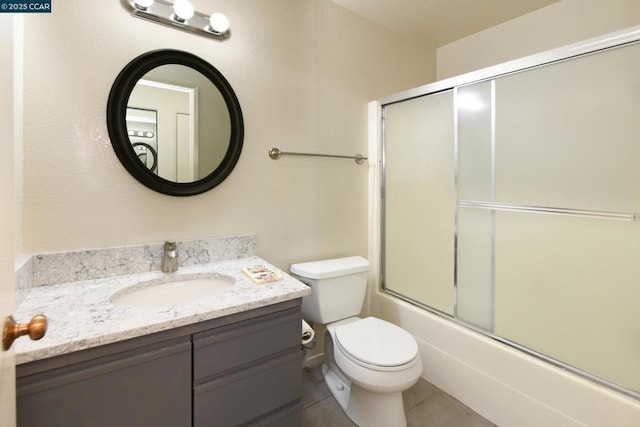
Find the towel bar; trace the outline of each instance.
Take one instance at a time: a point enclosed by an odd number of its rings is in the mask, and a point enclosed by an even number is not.
[[[353,156],[338,155],[326,154],[307,153],[295,152],[286,152],[282,151],[274,147],[269,150],[269,157],[274,160],[278,159],[282,156],[298,156],[319,157],[338,158],[353,159],[358,164],[362,164],[368,158],[359,154]]]

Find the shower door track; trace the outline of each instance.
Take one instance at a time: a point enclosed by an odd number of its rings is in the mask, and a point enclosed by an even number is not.
[[[450,321],[462,327],[466,328],[492,340],[506,345],[559,368],[591,381],[609,388],[627,396],[640,400],[640,392],[625,387],[601,377],[568,364],[510,340],[502,337],[490,331],[484,329],[455,317],[447,313],[436,309],[392,290],[383,287],[382,290],[386,293],[437,316]]]

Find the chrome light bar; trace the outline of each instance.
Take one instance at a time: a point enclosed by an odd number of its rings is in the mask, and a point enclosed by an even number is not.
[[[136,17],[152,21],[157,23],[221,41],[228,39],[231,35],[227,18],[223,14],[215,13],[209,16],[194,10],[192,4],[187,0],[176,0],[173,4],[162,0],[125,0],[132,15]]]

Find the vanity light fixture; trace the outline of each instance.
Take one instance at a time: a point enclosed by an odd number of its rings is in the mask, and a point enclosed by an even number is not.
[[[229,29],[229,21],[225,14],[219,13],[213,13],[209,19],[209,30],[213,32],[218,34],[222,34],[226,33]]]
[[[176,0],[172,3],[162,0],[125,0],[128,6],[130,11],[133,16],[149,20],[196,34],[222,41],[230,38],[229,20],[223,13],[215,13],[209,16],[194,10],[192,3],[188,0]]]
[[[175,0],[173,5],[174,15],[174,19],[179,22],[184,23],[193,17],[195,12],[193,5],[191,4],[189,0]]]
[[[135,5],[133,6],[141,10],[145,10],[149,7],[154,3],[154,0],[134,0],[133,4]]]
[[[155,136],[153,132],[148,131],[144,131],[128,130],[128,135],[131,136],[137,137],[152,138]]]

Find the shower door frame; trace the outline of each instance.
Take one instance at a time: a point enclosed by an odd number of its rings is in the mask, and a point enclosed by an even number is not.
[[[627,29],[530,56],[432,83],[382,98],[377,103],[377,155],[373,158],[379,158],[381,201],[378,208],[380,216],[379,279],[381,291],[386,293],[485,336],[543,361],[630,397],[640,400],[640,392],[620,385],[600,376],[587,372],[552,357],[531,349],[457,317],[457,240],[458,208],[466,202],[458,200],[458,158],[457,121],[455,111],[455,92],[457,87],[488,81],[501,77],[597,53],[606,50],[618,48],[640,42],[640,26],[635,26]],[[454,230],[454,281],[452,289],[454,296],[453,316],[449,314],[385,287],[386,238],[385,195],[386,171],[385,108],[390,105],[426,96],[450,90],[454,90],[453,124],[454,128],[454,164],[456,213]],[[639,221],[638,214],[627,214],[615,212],[591,212],[575,210],[565,210],[573,212],[558,212],[564,214],[569,214],[599,216],[603,214],[611,219],[619,219],[633,221]],[[498,210],[509,209],[501,205],[496,205]],[[528,207],[534,209],[544,209],[535,207]]]

